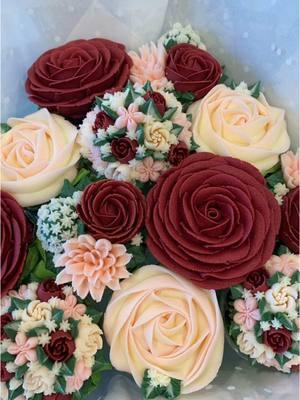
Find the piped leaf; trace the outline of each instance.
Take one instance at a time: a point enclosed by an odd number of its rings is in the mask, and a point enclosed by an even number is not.
[[[230,289],[231,295],[233,299],[239,299],[243,297],[244,291],[243,287],[241,285],[238,285],[234,286]]]

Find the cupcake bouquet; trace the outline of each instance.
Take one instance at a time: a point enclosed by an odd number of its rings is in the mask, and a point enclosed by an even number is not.
[[[29,69],[25,87],[29,97],[41,109],[22,118],[10,118],[1,127],[1,258],[1,399],[6,400],[75,400],[85,398],[99,385],[104,371],[112,368],[131,374],[146,400],[161,396],[170,400],[202,389],[215,379],[222,362],[225,335],[240,354],[252,361],[288,374],[299,367],[299,154],[291,151],[283,110],[269,104],[259,84],[236,83],[225,74],[220,62],[208,51],[199,34],[190,26],[184,27],[177,23],[156,42],[147,43],[136,51],[127,51],[124,45],[102,38],[72,41],[42,54]],[[221,313],[216,290],[223,290]]]

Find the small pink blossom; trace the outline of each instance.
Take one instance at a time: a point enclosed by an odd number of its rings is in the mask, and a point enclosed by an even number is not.
[[[89,376],[90,378],[92,372],[91,368],[85,366],[84,360],[80,360],[76,362],[74,370],[74,375],[66,377],[66,392],[68,393],[72,393],[80,390],[85,380],[89,379]]]
[[[64,311],[64,317],[65,319],[72,318],[76,320],[78,320],[85,314],[86,310],[86,306],[83,304],[77,304],[77,300],[76,296],[72,295],[68,295],[64,300],[60,300],[59,304],[59,308]]]
[[[136,169],[137,175],[138,173],[137,179],[141,181],[142,182],[147,182],[150,180],[154,182],[156,182],[159,177],[164,170],[165,168],[165,163],[162,161],[156,161],[151,157],[147,157],[137,165]]]
[[[276,272],[280,272],[286,276],[291,277],[296,271],[300,271],[300,257],[299,255],[291,254],[282,254],[281,256],[273,255],[271,257],[267,262],[265,265],[265,268],[268,272],[270,276],[273,276]]]
[[[115,122],[115,127],[119,129],[126,127],[127,127],[128,131],[133,131],[134,133],[136,129],[138,124],[144,121],[144,119],[145,115],[141,112],[138,111],[138,105],[134,103],[130,104],[127,110],[125,107],[119,107],[117,112],[119,116]]]
[[[251,296],[245,300],[239,299],[234,301],[234,307],[237,312],[234,316],[234,322],[241,326],[248,331],[253,329],[256,322],[261,319],[260,313],[257,307],[257,302],[255,298]]]
[[[19,366],[24,365],[28,361],[33,362],[37,360],[36,350],[35,350],[38,344],[38,340],[37,337],[33,337],[29,338],[26,337],[25,333],[22,332],[18,332],[15,338],[15,343],[10,344],[7,350],[10,354],[16,355],[15,364]]]
[[[299,186],[300,176],[300,158],[299,151],[295,154],[291,151],[289,151],[282,155],[281,156],[281,164],[284,177],[286,184],[288,188],[292,189]]]
[[[192,133],[191,129],[192,123],[187,119],[186,114],[182,113],[177,114],[173,119],[173,123],[183,126],[183,130],[179,133],[178,140],[183,142],[188,146],[186,147],[190,148],[191,142]]]

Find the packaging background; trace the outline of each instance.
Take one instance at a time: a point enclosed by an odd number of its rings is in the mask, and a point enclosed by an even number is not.
[[[24,89],[27,70],[35,59],[44,51],[73,39],[82,38],[103,37],[122,42],[130,49],[136,49],[139,45],[157,38],[175,22],[179,21],[184,24],[191,23],[200,33],[209,50],[227,67],[226,73],[238,81],[242,80],[251,83],[261,79],[266,96],[270,103],[285,109],[293,148],[298,148],[299,142],[299,0],[154,0],[148,1],[130,0],[1,0],[1,122],[12,116],[20,117],[36,110],[36,106],[28,101]],[[231,349],[227,348],[225,354],[225,360],[216,380],[204,390],[194,395],[182,396],[180,400],[255,400],[276,399],[293,400],[298,398],[299,387],[296,374],[289,376],[261,368],[251,368],[248,363],[238,357]],[[104,377],[105,384],[92,394],[90,399],[102,399],[105,392],[109,391],[104,400],[138,400],[140,396],[133,382],[122,374],[116,374]]]

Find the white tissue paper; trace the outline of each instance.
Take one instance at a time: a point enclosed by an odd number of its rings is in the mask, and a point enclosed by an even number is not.
[[[144,43],[156,39],[175,22],[190,23],[199,32],[209,51],[215,55],[226,68],[227,73],[237,81],[243,80],[250,83],[261,79],[265,93],[271,104],[285,109],[288,122],[288,130],[292,140],[292,146],[295,150],[299,145],[298,111],[299,107],[299,82],[298,78],[299,62],[298,22],[299,4],[297,0],[286,1],[282,0],[153,0],[149,1],[135,0],[1,0],[1,34],[2,38],[1,49],[2,72],[1,79],[1,121],[5,123],[8,117],[20,117],[36,110],[36,106],[28,101],[24,88],[27,70],[35,59],[43,52],[71,40],[81,38],[104,37],[124,43],[128,49],[135,49]],[[296,373],[290,376],[275,372],[262,367],[252,368],[248,363],[237,356],[231,349],[227,348],[223,365],[216,379],[202,391],[188,396],[181,396],[179,400],[280,400],[294,400],[298,398],[298,378]],[[135,400],[142,399],[140,393],[132,380],[122,374],[114,373],[108,375],[104,382],[88,399],[93,400]]]

